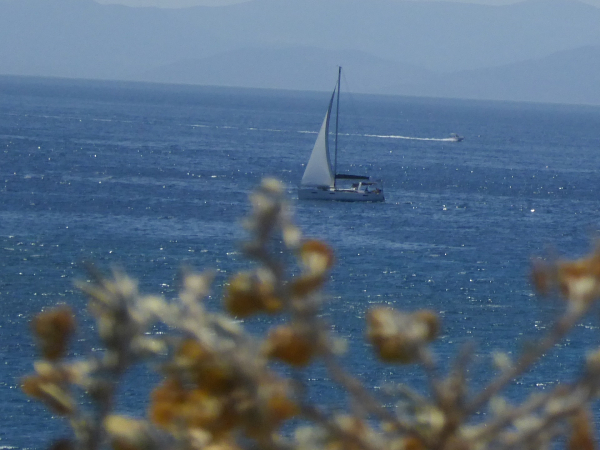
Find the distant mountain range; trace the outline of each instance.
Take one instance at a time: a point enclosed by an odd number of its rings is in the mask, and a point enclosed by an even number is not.
[[[509,100],[600,104],[600,9],[572,0],[530,0],[506,6],[486,6],[448,2],[418,2],[391,0],[257,0],[224,7],[196,7],[181,9],[135,8],[113,5],[100,5],[91,0],[0,0],[0,74],[129,80],[306,90],[330,90],[335,82],[335,67],[343,64],[350,89],[356,92]]]

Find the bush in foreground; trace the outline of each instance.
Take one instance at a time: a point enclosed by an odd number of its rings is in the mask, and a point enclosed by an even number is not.
[[[440,325],[436,313],[426,310],[409,313],[386,307],[376,307],[367,312],[366,335],[377,358],[389,364],[418,364],[427,375],[429,395],[424,396],[404,385],[394,389],[394,401],[383,402],[369,387],[342,368],[338,361],[344,347],[320,317],[323,299],[320,293],[334,261],[332,250],[323,242],[306,239],[294,224],[279,182],[267,179],[251,197],[252,212],[245,222],[250,237],[244,244],[244,252],[255,268],[232,276],[222,298],[224,313],[210,313],[203,304],[211,285],[212,273],[185,273],[178,299],[170,301],[158,296],[140,295],[134,281],[118,271],[108,278],[90,267],[90,280],[77,285],[89,298],[89,308],[105,350],[91,358],[69,361],[64,357],[76,323],[67,305],[42,312],[31,322],[42,357],[34,363],[34,373],[22,379],[22,390],[68,420],[73,430],[73,437],[54,443],[54,448],[92,450],[111,447],[117,450],[170,449],[238,450],[245,449],[293,450],[414,450],[545,449],[558,442],[568,448],[585,450],[596,448],[589,404],[597,397],[600,380],[600,350],[588,355],[584,372],[577,380],[542,393],[535,392],[516,405],[510,405],[500,397],[508,384],[533,365],[583,318],[600,294],[600,249],[577,261],[537,262],[532,269],[534,286],[544,295],[556,290],[565,300],[563,313],[545,336],[513,360],[502,354],[496,356],[497,373],[481,391],[470,393],[465,372],[471,355],[467,349],[461,352],[448,374],[441,374],[429,343],[435,339]],[[158,366],[163,379],[151,392],[150,407],[144,417],[126,417],[113,410],[118,384],[128,369],[143,360]],[[308,399],[301,369],[318,360],[327,368],[329,378],[348,394],[350,407],[342,414]],[[258,314],[282,315],[287,320],[259,337],[249,335],[236,319]],[[154,336],[148,331],[160,324],[170,332]],[[472,420],[479,411],[489,411],[484,422]],[[276,368],[287,364],[290,378]],[[297,267],[286,267],[291,259]]]

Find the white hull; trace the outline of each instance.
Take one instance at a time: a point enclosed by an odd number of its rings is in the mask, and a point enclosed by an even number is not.
[[[359,191],[352,189],[326,189],[316,188],[300,187],[298,191],[298,198],[301,200],[326,200],[333,201],[356,202],[380,202],[384,201],[384,196],[383,191],[377,192],[369,192]]]

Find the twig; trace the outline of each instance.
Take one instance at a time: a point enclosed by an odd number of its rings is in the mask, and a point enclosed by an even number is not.
[[[557,322],[546,336],[542,339],[538,345],[527,350],[519,359],[515,364],[503,372],[493,380],[477,395],[466,405],[465,412],[469,415],[473,413],[486,403],[504,387],[509,382],[522,373],[541,357],[566,335],[579,321],[589,309],[589,303],[582,303],[576,307],[568,308],[565,315]]]

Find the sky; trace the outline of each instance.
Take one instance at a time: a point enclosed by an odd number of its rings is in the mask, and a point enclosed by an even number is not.
[[[102,4],[120,4],[129,6],[140,7],[151,6],[169,8],[177,8],[201,5],[206,6],[221,6],[244,2],[249,0],[94,0]],[[487,5],[498,5],[516,3],[521,0],[442,0],[449,1]],[[600,8],[600,0],[572,0],[575,1],[580,1]],[[409,0],[412,1],[436,1],[434,0]]]

